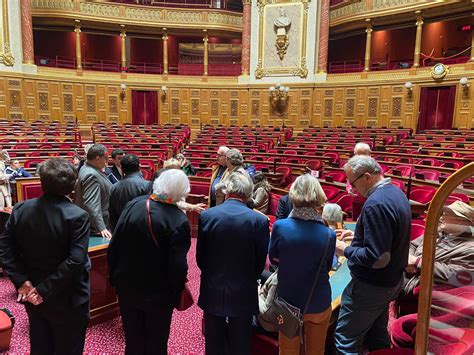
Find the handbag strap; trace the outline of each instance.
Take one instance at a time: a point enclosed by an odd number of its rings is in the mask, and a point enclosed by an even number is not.
[[[146,201],[147,217],[147,222],[148,228],[152,238],[152,240],[156,246],[158,249],[159,247],[159,243],[158,245],[157,239],[153,231],[151,220],[151,213],[150,202],[151,198],[149,196]]]
[[[313,283],[303,312],[303,317],[305,313],[306,315],[307,309],[308,311],[310,301],[314,291],[316,284],[318,280],[321,269],[323,264],[326,263],[326,259],[327,253],[329,247],[330,235],[330,229],[328,228],[326,243],[325,249],[320,263]]]

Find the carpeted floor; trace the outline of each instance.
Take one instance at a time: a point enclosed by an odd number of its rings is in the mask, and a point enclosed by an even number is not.
[[[169,354],[176,355],[191,355],[204,354],[204,338],[201,331],[201,326],[202,312],[196,304],[184,312],[174,312],[169,343]],[[88,328],[84,352],[87,354],[119,354],[124,352],[124,340],[122,326],[120,316],[108,321]],[[6,307],[12,311],[16,318],[16,322],[14,327],[10,349],[7,354],[22,354],[29,353],[29,345],[28,322],[26,314],[23,306],[15,302],[16,291],[10,281],[4,278],[0,278],[0,308]],[[197,300],[200,279],[199,281],[200,272],[197,267],[195,259],[196,239],[192,239],[192,244],[188,256],[189,271],[188,273],[189,285],[195,300]]]

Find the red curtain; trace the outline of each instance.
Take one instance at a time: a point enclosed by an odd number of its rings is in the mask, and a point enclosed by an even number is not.
[[[158,123],[158,93],[155,91],[144,91],[132,90],[132,124],[142,124],[149,125]]]
[[[422,88],[421,92],[420,107],[420,114],[417,128],[418,132],[428,129],[452,129],[454,110],[455,96],[456,86],[444,86],[442,87],[434,87]]]

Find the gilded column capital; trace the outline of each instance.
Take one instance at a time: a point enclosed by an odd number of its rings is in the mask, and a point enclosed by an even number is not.
[[[162,40],[164,41],[168,40],[168,32],[167,28],[163,28],[162,31]]]
[[[208,32],[205,28],[203,31],[203,42],[206,43],[209,41],[208,34]]]
[[[373,32],[372,22],[371,19],[366,19],[365,21],[366,27],[366,31],[364,32],[368,33],[368,34]]]
[[[81,33],[81,21],[79,20],[75,20],[74,23],[75,21],[74,25],[75,27],[74,32],[79,33]]]
[[[120,37],[125,38],[126,36],[126,26],[124,25],[120,25]]]
[[[415,10],[416,20],[416,25],[419,26],[423,24],[423,17],[422,12],[421,10],[417,10],[416,12]]]
[[[253,0],[243,0],[243,5],[251,5],[252,1]]]

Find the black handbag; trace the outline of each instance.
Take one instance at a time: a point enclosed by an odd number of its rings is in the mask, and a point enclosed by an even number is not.
[[[266,314],[268,314],[268,321],[272,323],[279,331],[289,338],[292,338],[299,335],[302,343],[303,339],[302,334],[304,315],[307,311],[315,287],[318,280],[322,265],[326,263],[326,257],[329,245],[330,237],[329,230],[324,252],[313,283],[303,312],[299,308],[292,305],[279,296],[274,299],[272,304]]]

